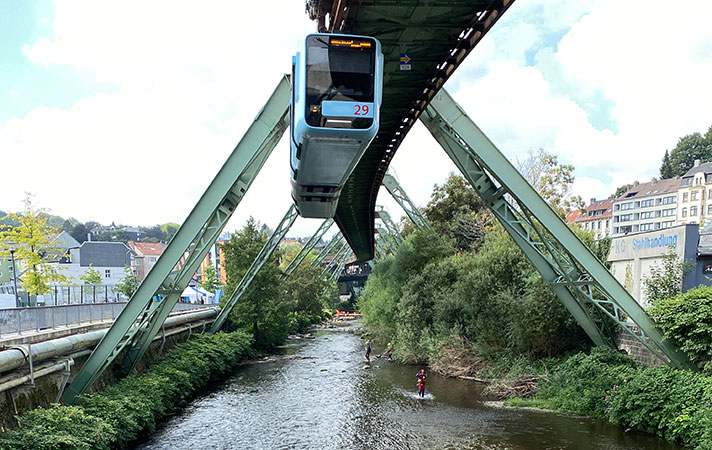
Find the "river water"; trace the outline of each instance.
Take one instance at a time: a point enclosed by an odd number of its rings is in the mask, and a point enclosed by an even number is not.
[[[421,399],[416,396],[415,374],[420,367],[401,365],[374,357],[368,366],[363,355],[363,341],[356,335],[336,330],[324,330],[315,333],[316,338],[290,342],[284,352],[292,358],[271,363],[240,366],[232,377],[193,402],[169,420],[146,442],[137,448],[144,450],[154,449],[431,449],[553,450],[558,449],[669,450],[682,448],[650,435],[624,429],[601,421],[545,412],[491,407],[479,395],[482,386],[470,381],[452,379],[429,374],[426,397]]]

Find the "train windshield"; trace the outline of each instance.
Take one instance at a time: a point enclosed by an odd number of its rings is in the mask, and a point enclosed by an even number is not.
[[[352,128],[364,129],[369,128],[373,122],[373,118],[363,117],[363,112],[373,108],[374,96],[374,75],[376,46],[374,40],[361,38],[357,39],[323,36],[309,36],[307,40],[306,57],[306,118],[308,125],[316,127]],[[355,114],[351,114],[350,109],[344,108],[338,109],[349,113],[339,113],[340,117],[328,117],[322,114],[322,105],[323,101],[338,102],[353,102]],[[364,111],[363,105],[367,105]]]

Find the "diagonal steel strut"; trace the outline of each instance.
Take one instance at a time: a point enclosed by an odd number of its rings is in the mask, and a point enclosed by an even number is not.
[[[125,348],[127,362],[121,365],[125,372],[136,364],[160,328],[200,263],[210,249],[280,138],[288,126],[289,82],[284,76],[254,121],[158,260],[100,342],[65,391],[63,397],[64,404],[73,404],[112,363]]]
[[[612,337],[596,318],[600,313],[608,316],[664,361],[679,368],[696,368],[687,357],[666,340],[642,308],[519,173],[455,102],[443,88],[435,97],[421,118],[423,122],[516,242],[596,345],[614,345]],[[639,327],[640,333],[635,333],[634,326]],[[511,196],[511,202],[505,195]]]
[[[292,204],[278,226],[273,232],[258,254],[229,298],[213,323],[209,331],[211,333],[218,332],[234,307],[249,287],[254,278],[260,270],[269,259],[298,216],[296,206]]]
[[[383,179],[382,183],[394,199],[401,207],[409,218],[415,224],[417,228],[426,229],[434,233],[436,233],[422,212],[414,204],[407,195],[394,176],[387,172]]]
[[[333,218],[325,219],[309,240],[300,251],[292,260],[280,278],[280,282],[286,280],[302,262],[309,253],[321,239],[331,226],[333,223]]]

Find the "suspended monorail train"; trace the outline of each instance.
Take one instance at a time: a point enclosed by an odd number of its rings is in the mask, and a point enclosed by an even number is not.
[[[300,215],[304,217],[329,218],[334,216],[341,191],[345,183],[378,131],[383,79],[383,57],[379,40],[370,37],[332,34],[311,34],[306,37],[292,62],[290,117],[290,155],[292,195]]]

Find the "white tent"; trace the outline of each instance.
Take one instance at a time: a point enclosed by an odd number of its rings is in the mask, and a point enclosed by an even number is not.
[[[191,287],[189,286],[183,291],[181,296],[183,300],[189,303],[202,303],[206,304],[213,303],[214,298],[214,294],[207,291],[202,288],[198,287]]]

